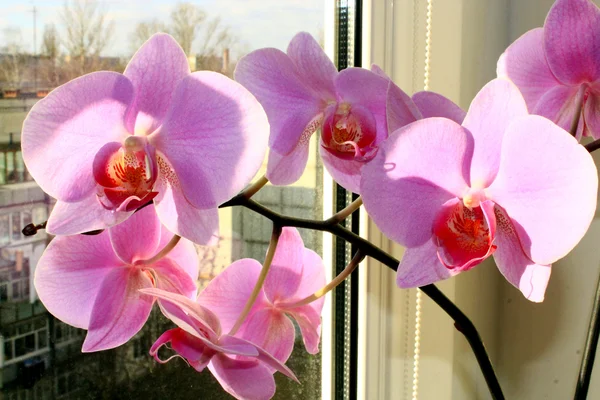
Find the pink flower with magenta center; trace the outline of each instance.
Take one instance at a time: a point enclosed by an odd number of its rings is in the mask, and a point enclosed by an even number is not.
[[[299,179],[305,169],[308,158],[310,136],[320,129],[322,134],[319,149],[325,167],[338,183],[350,191],[359,192],[360,172],[362,167],[375,156],[378,145],[388,137],[386,106],[386,96],[389,79],[381,74],[360,68],[348,68],[338,73],[334,65],[317,42],[308,33],[299,33],[291,40],[286,53],[271,48],[257,50],[242,58],[236,67],[235,78],[255,95],[264,108],[270,121],[269,158],[266,177],[275,185],[288,185]],[[399,110],[396,121],[405,125],[417,119],[418,111],[410,98],[405,94],[401,101],[406,103]]]
[[[36,268],[34,282],[40,299],[49,312],[66,323],[88,331],[83,346],[83,351],[98,351],[116,347],[128,341],[142,328],[152,309],[153,297],[140,293],[138,289],[155,287],[194,298],[197,292],[196,281],[198,276],[199,260],[193,244],[183,238],[166,256],[155,260],[151,259],[172,240],[173,234],[161,225],[153,207],[146,207],[122,223],[98,235],[61,236],[53,239],[41,257]]]
[[[57,200],[46,227],[53,234],[74,234],[113,226],[129,218],[134,210],[152,201],[162,223],[173,232],[201,244],[213,243],[218,235],[218,205],[231,198],[247,185],[262,164],[267,143],[269,125],[264,112],[257,100],[239,84],[220,74],[206,71],[190,72],[187,57],[174,39],[165,34],[157,34],[148,40],[133,57],[123,74],[101,71],[82,76],[56,89],[33,107],[24,124],[22,139],[23,158],[31,174],[44,191]]]
[[[398,268],[397,282],[400,287],[423,286],[472,268],[491,255],[504,276],[531,301],[542,301],[550,274],[550,264],[563,257],[578,243],[587,230],[595,212],[598,181],[597,172],[591,156],[568,132],[543,117],[528,115],[526,103],[518,90],[509,80],[497,79],[487,84],[473,100],[462,126],[446,118],[430,118],[418,121],[396,130],[380,148],[376,157],[364,168],[361,186],[365,208],[384,234],[408,248]]]

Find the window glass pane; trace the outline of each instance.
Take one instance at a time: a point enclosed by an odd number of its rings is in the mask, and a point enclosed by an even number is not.
[[[6,164],[7,168],[6,171],[7,179],[7,183],[15,183],[16,181],[15,166],[15,161],[14,152],[7,152],[6,155],[6,160],[7,158]]]
[[[149,349],[162,333],[173,326],[155,306],[143,330],[127,343],[115,349],[97,353],[81,353],[86,331],[69,326],[51,316],[30,286],[37,261],[48,243],[46,233],[42,229],[37,235],[25,238],[20,231],[29,223],[40,224],[47,220],[54,203],[32,180],[25,166],[20,148],[22,123],[33,106],[56,87],[83,74],[101,70],[122,72],[136,49],[157,31],[174,31],[176,15],[189,19],[195,12],[200,18],[190,28],[196,39],[189,41],[182,35],[178,40],[186,53],[191,70],[212,70],[231,77],[239,59],[249,52],[262,47],[273,47],[285,51],[291,38],[298,32],[307,31],[318,39],[322,38],[323,0],[281,1],[274,8],[271,2],[236,0],[200,0],[181,4],[165,0],[134,0],[130,2],[73,0],[36,4],[39,9],[14,7],[6,0],[0,0],[0,126],[0,275],[0,332],[4,338],[4,369],[0,369],[0,398],[38,399],[100,398],[182,399],[193,398],[231,399],[208,370],[199,373],[178,358],[164,364],[157,364],[148,354]],[[271,233],[270,223],[254,213],[236,207],[220,210],[220,239],[217,247],[197,247],[201,257],[198,285],[201,289],[235,260],[250,257],[263,262]],[[303,218],[322,218],[322,171],[316,142],[313,136],[306,173],[290,188],[267,186],[256,195],[256,200],[275,211]],[[306,352],[299,329],[295,325],[296,335],[294,351],[287,364],[302,381],[302,386],[277,373],[277,399],[321,399],[321,359]],[[104,15],[105,29],[87,34],[83,41],[96,41],[80,51],[69,41],[66,29],[69,22],[60,17],[66,8],[95,3],[99,8],[87,20],[92,24]],[[321,234],[301,230],[306,247],[322,254]],[[37,49],[32,42],[32,17],[36,19]],[[46,371],[33,374],[33,363],[42,361]],[[19,61],[19,69],[7,63],[8,59]],[[105,33],[113,36],[106,41],[100,40]],[[266,161],[256,178],[265,173]],[[22,360],[27,360],[28,368],[21,367]]]

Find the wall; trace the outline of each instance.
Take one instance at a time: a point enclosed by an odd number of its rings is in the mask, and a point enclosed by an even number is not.
[[[600,274],[600,255],[596,250],[600,235],[600,222],[595,221],[581,244],[565,259],[555,264],[545,303],[535,304],[524,299],[520,292],[504,280],[491,260],[466,273],[438,285],[473,321],[483,338],[507,398],[512,399],[562,399],[572,397],[596,283]],[[529,29],[542,25],[553,0],[454,0],[433,2],[433,18],[430,89],[447,96],[465,108],[484,84],[495,77],[497,59],[509,44]],[[365,382],[361,385],[363,398],[412,399],[415,292],[396,289],[394,275],[372,261],[364,273],[367,327],[363,336],[366,358],[364,364]],[[426,0],[365,1],[364,65],[377,62],[408,94],[422,89],[424,64]],[[423,298],[420,347],[419,399],[490,399],[487,386],[466,340],[454,327],[449,317],[427,298]],[[371,222],[369,226],[369,238],[398,257],[402,257],[402,249],[384,238]],[[600,365],[597,364],[589,398],[600,397]]]

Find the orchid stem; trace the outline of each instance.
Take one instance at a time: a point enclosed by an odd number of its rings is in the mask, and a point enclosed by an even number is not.
[[[178,235],[174,235],[172,239],[167,243],[163,249],[162,249],[155,255],[149,259],[139,261],[137,264],[146,265],[152,264],[159,260],[165,256],[177,245],[181,238],[182,237]]]
[[[343,271],[334,278],[331,282],[320,289],[313,294],[308,296],[303,299],[293,303],[287,304],[281,304],[282,308],[284,306],[287,308],[293,308],[303,306],[308,304],[322,297],[340,284],[358,267],[359,263],[363,260],[366,255],[359,249],[353,258]]]
[[[344,220],[355,211],[363,204],[362,198],[359,197],[343,209],[338,212],[328,219],[327,218],[326,223],[333,225],[338,224]]]
[[[255,286],[240,315],[231,330],[229,334],[233,336],[239,329],[245,320],[254,304],[262,288],[270,268],[282,230],[280,226],[274,223],[270,242],[265,259],[264,263]]]
[[[249,199],[253,196],[269,182],[269,181],[264,174],[255,182],[242,191],[241,194],[245,197],[243,198]]]

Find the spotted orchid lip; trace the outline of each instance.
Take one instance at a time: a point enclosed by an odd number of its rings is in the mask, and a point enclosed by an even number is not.
[[[155,153],[144,137],[136,136],[128,136],[122,144],[115,142],[107,143],[97,154],[94,161],[94,175],[98,188],[98,198],[103,207],[110,210],[125,211],[131,211],[136,209],[154,198],[158,193],[152,190],[157,177],[157,170]]]
[[[449,269],[467,270],[475,266],[488,257],[497,249],[493,243],[495,236],[495,216],[493,211],[494,203],[488,200],[474,206],[470,207],[458,198],[453,198],[444,204],[434,220],[433,229],[434,242],[438,248],[438,259]]]

